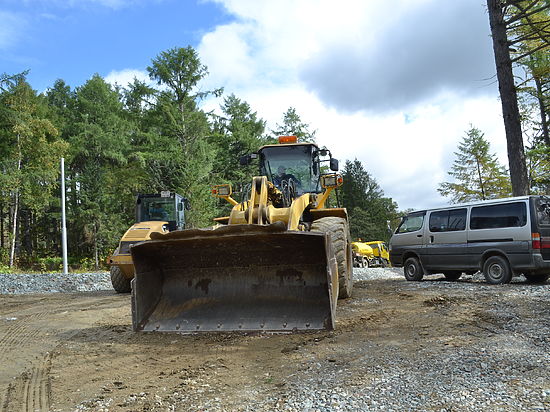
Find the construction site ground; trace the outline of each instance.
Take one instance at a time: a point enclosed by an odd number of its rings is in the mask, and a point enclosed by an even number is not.
[[[422,282],[406,282],[398,269],[384,269],[387,276],[368,277],[368,269],[361,269],[365,274],[355,282],[353,298],[338,302],[336,330],[282,335],[255,334],[213,334],[188,336],[171,333],[134,333],[131,326],[130,295],[106,291],[68,293],[0,294],[0,408],[1,412],[24,411],[196,411],[280,410],[311,411],[353,410],[550,410],[550,284],[533,285],[518,277],[511,285],[489,286],[476,276],[449,283],[441,276],[428,277]]]

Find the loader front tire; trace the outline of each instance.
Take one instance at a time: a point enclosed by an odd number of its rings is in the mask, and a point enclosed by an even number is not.
[[[353,261],[352,250],[350,240],[349,228],[346,219],[337,217],[325,217],[317,220],[312,223],[311,228],[311,232],[321,232],[330,234],[331,238],[332,246],[335,252],[338,268],[339,290],[338,298],[347,298],[351,297],[353,282]]]
[[[117,293],[127,293],[131,292],[131,281],[132,280],[125,278],[119,266],[111,266],[110,273],[111,277],[111,281],[114,289]]]

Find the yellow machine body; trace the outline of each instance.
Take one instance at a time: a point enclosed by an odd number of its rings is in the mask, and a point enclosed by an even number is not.
[[[140,242],[151,239],[151,233],[163,233],[168,222],[160,221],[149,221],[137,223],[130,227],[121,238],[119,246],[115,251],[108,259],[108,263],[119,267],[123,275],[127,279],[133,279],[135,272],[130,250],[132,246]]]
[[[370,242],[365,242],[365,244],[371,247],[373,251],[374,256],[384,259],[389,262],[389,252],[385,242],[381,241],[372,241]]]
[[[385,267],[389,265],[389,253],[384,241],[374,241],[364,242],[360,241],[352,243],[355,267]]]
[[[352,242],[352,247],[353,251],[357,254],[368,258],[371,259],[374,257],[374,253],[372,247],[369,245],[365,243],[359,242]]]

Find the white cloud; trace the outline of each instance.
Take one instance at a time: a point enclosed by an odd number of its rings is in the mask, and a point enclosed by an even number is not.
[[[126,87],[128,84],[133,83],[134,79],[150,84],[151,83],[147,72],[143,70],[131,69],[124,69],[119,71],[113,70],[104,78],[106,82],[110,83],[112,85],[118,84],[119,86]]]
[[[487,19],[483,5],[476,0],[456,2],[439,2],[435,0],[398,0],[391,2],[352,0],[336,3],[331,0],[289,0],[267,1],[243,0],[215,0],[236,18],[233,22],[219,26],[204,36],[198,48],[202,61],[209,67],[208,88],[224,86],[227,93],[235,93],[274,128],[288,107],[295,107],[303,120],[317,130],[318,144],[327,146],[341,160],[358,158],[377,180],[387,195],[396,200],[401,208],[424,208],[446,203],[436,190],[439,183],[446,180],[459,142],[472,124],[482,130],[502,163],[507,164],[506,145],[496,87],[482,82],[494,72]]]

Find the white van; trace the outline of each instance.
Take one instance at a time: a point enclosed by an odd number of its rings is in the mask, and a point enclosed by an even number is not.
[[[493,284],[509,283],[514,275],[523,274],[531,282],[545,282],[550,276],[550,197],[542,196],[523,196],[513,198],[499,199],[412,212],[404,217],[390,240],[390,261],[394,267],[404,267],[405,279],[418,282],[424,275],[443,273],[448,280],[456,280],[464,273],[473,273],[482,270],[487,282]]]

